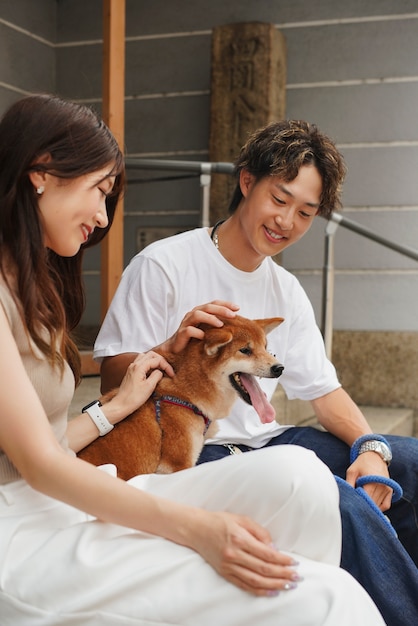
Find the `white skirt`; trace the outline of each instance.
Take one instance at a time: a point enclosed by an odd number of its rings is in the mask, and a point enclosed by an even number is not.
[[[298,572],[303,578],[296,588],[273,597],[258,598],[239,589],[221,577],[194,551],[161,538],[92,519],[77,510],[34,491],[22,480],[0,488],[0,626],[117,626],[121,625],[208,626],[362,626],[384,625],[383,620],[368,595],[351,576],[339,568],[341,533],[337,487],[329,470],[309,451],[290,445],[265,449],[228,458],[169,475],[143,475],[130,480],[131,484],[160,496],[212,510],[224,510],[250,516],[269,529],[275,544],[280,550],[290,553],[299,561]]]

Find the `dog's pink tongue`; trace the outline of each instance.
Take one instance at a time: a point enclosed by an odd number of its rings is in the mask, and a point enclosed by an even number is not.
[[[268,400],[255,378],[255,377],[247,374],[241,373],[240,376],[241,381],[244,387],[250,396],[252,404],[259,416],[262,423],[271,423],[275,418],[275,410]]]

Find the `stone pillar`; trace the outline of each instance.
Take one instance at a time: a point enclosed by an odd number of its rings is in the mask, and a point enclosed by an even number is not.
[[[284,36],[271,24],[256,22],[223,25],[213,29],[212,37],[211,100],[209,153],[209,161],[233,162],[249,134],[258,128],[272,121],[285,118],[286,72],[286,49]],[[212,224],[227,215],[227,209],[234,186],[232,178],[224,174],[213,174],[212,179],[210,209],[210,220]]]

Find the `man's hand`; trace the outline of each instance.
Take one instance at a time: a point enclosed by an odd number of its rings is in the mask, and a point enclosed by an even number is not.
[[[346,479],[349,484],[354,487],[358,478],[363,476],[374,475],[389,477],[389,473],[387,465],[380,456],[375,452],[371,451],[360,454],[357,458],[347,470]],[[386,511],[391,508],[393,490],[389,487],[380,483],[371,483],[364,486],[365,491],[374,501],[381,511]]]
[[[178,329],[175,334],[159,346],[162,349],[175,353],[181,352],[186,346],[190,338],[204,339],[204,331],[198,327],[202,324],[208,324],[215,327],[219,327],[223,326],[223,322],[217,316],[233,318],[238,310],[239,306],[229,302],[216,300],[206,304],[197,306],[185,315]]]

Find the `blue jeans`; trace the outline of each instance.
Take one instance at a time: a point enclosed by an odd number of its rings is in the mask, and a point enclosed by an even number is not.
[[[398,535],[397,539],[387,524],[359,494],[347,483],[338,480],[343,537],[341,566],[356,578],[374,600],[388,626],[417,626],[418,620],[418,439],[384,435],[392,447],[393,459],[390,468],[390,476],[400,484],[403,490],[403,497],[386,512]],[[335,475],[345,478],[346,470],[349,465],[350,448],[343,442],[329,433],[310,427],[293,427],[268,442],[267,446],[293,444],[313,450]],[[230,454],[229,449],[221,445],[205,445],[197,463],[212,461]],[[239,446],[244,453],[253,449],[246,446]]]

